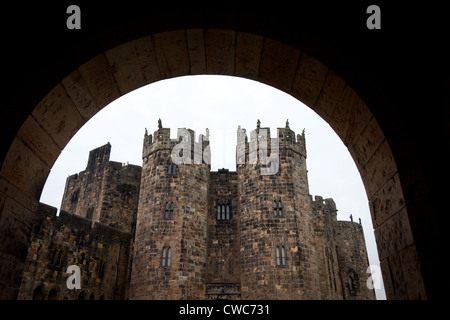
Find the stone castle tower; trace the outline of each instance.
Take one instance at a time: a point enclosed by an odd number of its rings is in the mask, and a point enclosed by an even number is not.
[[[170,139],[170,129],[164,128],[159,120],[158,129],[151,136],[145,131],[142,156],[142,167],[109,161],[111,147],[109,143],[90,152],[86,170],[67,178],[60,214],[56,216],[56,209],[43,204],[39,205],[18,299],[374,299],[376,294],[365,285],[369,276],[366,272],[369,263],[361,224],[351,221],[338,221],[336,205],[332,199],[314,198],[309,194],[307,170],[305,133],[297,134],[289,128],[288,122],[271,137],[270,129],[258,125],[248,136],[246,130],[237,127],[236,170],[221,169],[215,172],[210,170],[209,131],[197,137],[191,129],[178,129],[176,139]],[[66,286],[66,269],[71,264],[81,268],[82,286],[80,290],[69,290]]]
[[[135,240],[135,249],[131,282],[131,297],[141,299],[199,299],[204,297],[205,280],[206,276],[208,192],[210,165],[204,162],[201,155],[197,165],[192,164],[209,142],[203,140],[204,136],[200,136],[200,142],[195,142],[193,130],[178,130],[178,139],[170,140],[170,129],[160,127],[153,135],[146,135],[144,139],[142,173]],[[183,164],[179,165],[172,160],[172,152]]]
[[[278,128],[276,138],[270,138],[270,128],[261,128],[259,123],[248,139],[245,129],[237,128],[236,172],[225,169],[210,173],[209,159],[210,155],[208,136],[200,135],[196,142],[193,130],[178,129],[177,139],[170,140],[170,130],[160,125],[153,135],[144,134],[143,163],[130,290],[131,299],[357,299],[374,299],[374,292],[362,284],[367,278],[368,259],[361,225],[353,222],[341,222],[336,219],[336,207],[332,199],[317,198],[313,201],[309,193],[307,176],[305,134],[296,136],[287,122],[285,128]]]

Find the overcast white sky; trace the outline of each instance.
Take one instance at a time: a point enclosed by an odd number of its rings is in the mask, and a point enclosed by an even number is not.
[[[261,120],[261,127],[270,127],[272,137],[276,137],[276,128],[284,126],[288,118],[290,128],[297,133],[306,132],[307,164],[310,194],[334,199],[337,206],[339,220],[350,220],[351,213],[355,222],[361,217],[369,254],[369,263],[378,266],[379,262],[367,198],[359,172],[347,149],[331,127],[312,110],[291,96],[279,90],[255,81],[235,77],[207,75],[209,76],[189,76],[160,81],[134,91],[118,99],[103,109],[82,127],[66,146],[52,168],[39,201],[59,208],[64,190],[66,178],[70,175],[83,171],[86,167],[89,151],[110,142],[112,147],[110,160],[119,162],[142,165],[142,145],[145,127],[150,135],[157,130],[157,122],[160,117],[164,128],[171,128],[171,137],[176,138],[177,128],[190,128],[196,132],[196,138],[208,128],[210,132],[211,160],[211,169],[215,171],[220,168],[225,168],[235,171],[236,133],[238,125],[247,130],[247,134],[256,127],[257,118]],[[378,299],[385,299],[384,287],[376,292]]]

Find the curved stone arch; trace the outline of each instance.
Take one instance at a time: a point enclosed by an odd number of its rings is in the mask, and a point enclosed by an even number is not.
[[[298,48],[293,41],[271,36],[265,21],[254,21],[252,25],[235,24],[236,16],[230,16],[230,25],[189,27],[190,23],[183,23],[184,28],[160,25],[147,32],[136,22],[136,30],[121,35],[118,40],[112,40],[112,33],[99,40],[107,44],[104,50],[78,66],[56,84],[31,111],[16,134],[4,159],[0,174],[3,195],[3,220],[8,221],[13,220],[16,213],[25,219],[31,219],[44,184],[51,167],[64,147],[81,126],[106,105],[130,91],[159,80],[185,75],[206,74],[220,74],[248,78],[273,86],[293,96],[307,105],[328,122],[347,147],[361,174],[368,197],[377,241],[382,270],[396,270],[388,273],[394,276],[385,280],[388,298],[409,298],[426,297],[398,169],[391,147],[378,122],[366,104],[352,87],[330,67]],[[401,231],[394,235],[392,225]],[[317,54],[322,60],[326,60],[323,55]],[[20,242],[26,246],[26,239]]]

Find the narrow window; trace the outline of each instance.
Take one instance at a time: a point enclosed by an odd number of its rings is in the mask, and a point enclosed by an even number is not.
[[[217,220],[221,220],[221,206],[219,205],[217,205]]]
[[[172,165],[169,165],[168,168],[168,174],[171,175],[172,173]]]
[[[164,220],[165,219],[169,219],[169,203],[166,203],[165,208]]]
[[[169,248],[163,247],[162,256],[162,264],[161,262],[162,267],[170,267],[171,263],[171,249],[172,248],[168,247]]]
[[[166,262],[167,267],[170,267],[171,263],[171,249],[169,246],[168,250],[167,259],[167,264]]]
[[[175,175],[177,174],[177,166],[175,163],[172,168],[172,174]]]
[[[162,267],[165,267],[166,265],[166,247],[163,247],[162,256]]]
[[[283,245],[281,248],[281,265],[285,266],[286,264],[285,249]]]
[[[174,206],[173,201],[170,205],[170,209],[169,216],[170,219],[173,219],[173,214]]]
[[[222,217],[220,218],[223,220],[225,220],[225,205],[222,205],[221,208]]]
[[[280,266],[280,250],[278,246],[276,248],[276,254],[277,266]]]
[[[274,216],[277,216],[277,203],[275,200],[273,203],[273,208]]]
[[[226,205],[226,220],[230,220],[230,209],[229,205]]]
[[[55,265],[59,267],[61,266],[62,258],[63,251],[61,249],[58,253],[56,260],[56,261]]]
[[[229,262],[229,273],[232,274],[233,273],[232,270],[232,264],[233,263]]]
[[[281,216],[282,214],[282,204],[280,199],[278,202],[278,216]]]

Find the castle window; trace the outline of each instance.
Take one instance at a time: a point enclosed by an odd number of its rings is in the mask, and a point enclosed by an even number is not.
[[[51,264],[53,267],[57,267],[57,268],[61,267],[62,261],[62,256],[63,252],[64,251],[55,249],[52,254],[51,260]]]
[[[276,256],[277,266],[284,266],[286,265],[286,261],[285,250],[284,246],[281,247],[281,251],[279,246],[277,246],[276,249]]]
[[[165,210],[164,219],[168,220],[169,219],[173,219],[173,213],[174,207],[173,202],[171,203],[166,203],[165,208]]]
[[[273,201],[273,209],[274,215],[275,217],[283,215],[282,214],[282,205],[281,200],[277,200],[279,201]]]
[[[95,208],[91,207],[89,208],[88,209],[86,214],[86,218],[90,220],[92,220],[93,214],[93,209]]]
[[[225,205],[221,205],[222,220],[225,220]]]
[[[356,296],[358,291],[359,291],[359,278],[357,274],[354,270],[350,269],[347,278],[347,282],[348,288],[350,295]]]
[[[162,256],[162,267],[170,267],[171,263],[171,249],[169,246],[168,248],[164,247],[163,249]]]
[[[79,190],[75,190],[72,194],[71,199],[71,203],[76,203],[78,200],[79,194]]]
[[[177,165],[175,164],[170,164],[168,167],[168,174],[171,175],[176,175],[177,171]]]
[[[231,206],[227,204],[220,204],[218,205],[217,206],[217,220],[219,221],[223,221],[230,220],[231,218]]]

